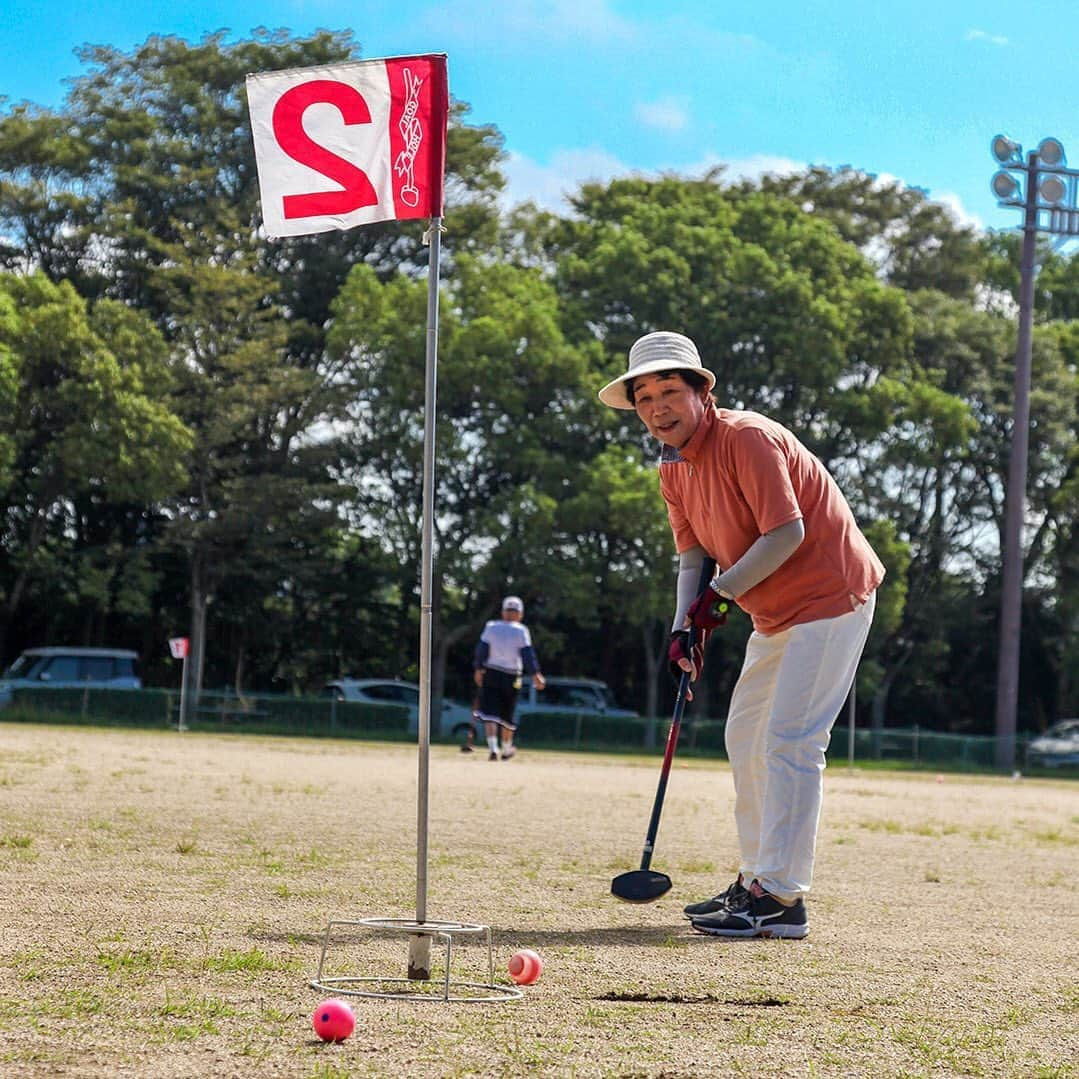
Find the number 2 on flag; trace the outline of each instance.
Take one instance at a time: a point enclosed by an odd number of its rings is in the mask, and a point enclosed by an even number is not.
[[[448,100],[444,55],[433,54],[248,75],[247,90],[265,231],[272,236],[301,235],[394,219],[441,216]]]
[[[294,86],[281,95],[273,109],[272,120],[274,135],[278,144],[287,155],[341,185],[342,191],[283,195],[284,218],[293,219],[313,216],[347,214],[362,207],[375,205],[379,202],[377,193],[363,170],[315,142],[303,129],[303,114],[311,104],[324,103],[336,106],[345,125],[370,124],[372,115],[359,90],[340,82],[325,80],[316,80]]]

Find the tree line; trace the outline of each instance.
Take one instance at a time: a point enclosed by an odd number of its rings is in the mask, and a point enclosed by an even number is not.
[[[306,693],[337,675],[417,677],[426,269],[421,222],[270,241],[261,236],[256,176],[243,87],[246,73],[356,60],[361,48],[349,32],[254,32],[249,40],[151,38],[130,53],[89,45],[60,108],[3,102],[0,144],[0,659],[46,642],[136,647],[149,684],[176,684],[166,638],[191,635],[194,673],[206,687]],[[634,416],[600,406],[595,391],[623,368],[629,344],[650,329],[677,329],[693,337],[716,376],[720,404],[759,410],[790,426],[834,473],[889,571],[857,686],[864,721],[991,734],[1018,285],[1018,235],[971,230],[920,191],[845,168],[731,183],[722,172],[581,185],[561,215],[527,204],[503,210],[502,135],[453,102],[448,145],[437,406],[434,691],[467,698],[472,644],[506,592],[520,593],[545,671],[606,679],[622,703],[656,715],[672,701],[665,660],[676,558],[658,489],[657,451]],[[1037,282],[1019,727],[1032,731],[1079,709],[1079,570],[1077,410],[1079,262],[1045,249]],[[723,715],[749,624],[738,616],[713,640],[696,712]]]

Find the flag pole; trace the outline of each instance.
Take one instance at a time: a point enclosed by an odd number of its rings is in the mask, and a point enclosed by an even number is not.
[[[429,767],[431,720],[431,682],[433,595],[434,472],[435,458],[439,273],[442,224],[440,216],[432,216],[425,238],[429,244],[428,289],[425,362],[425,395],[421,546],[420,658],[419,683],[416,912],[416,924],[423,925],[427,918],[428,828],[429,808]],[[430,980],[431,937],[425,933],[410,936],[408,971],[409,980]]]
[[[187,667],[189,644],[185,641],[182,660],[178,726],[178,731],[188,731],[187,718]]]

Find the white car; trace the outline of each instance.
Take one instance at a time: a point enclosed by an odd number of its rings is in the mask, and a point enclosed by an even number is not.
[[[1031,741],[1027,748],[1027,765],[1049,768],[1054,767],[1079,767],[1079,719],[1072,718],[1060,721],[1047,729],[1043,734]]]
[[[608,716],[614,718],[635,718],[639,713],[619,708],[609,687],[604,682],[587,678],[549,677],[543,690],[536,690],[530,678],[524,676],[516,711],[517,716],[525,716],[531,713],[555,713]]]
[[[136,672],[137,652],[122,649],[73,647],[40,647],[25,650],[0,678],[0,707],[11,704],[13,690],[46,688],[137,689],[143,684]]]
[[[418,732],[419,718],[419,685],[392,679],[355,679],[345,678],[329,682],[323,688],[320,695],[325,698],[374,704],[403,706],[408,709],[408,731],[414,734]],[[472,724],[472,708],[443,698],[441,714],[437,723],[432,721],[432,733],[457,740],[463,739]]]

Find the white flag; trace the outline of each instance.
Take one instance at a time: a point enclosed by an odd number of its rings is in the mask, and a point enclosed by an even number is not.
[[[432,54],[248,75],[246,81],[265,231],[275,237],[310,234],[387,220],[441,216],[448,103],[445,55]]]

